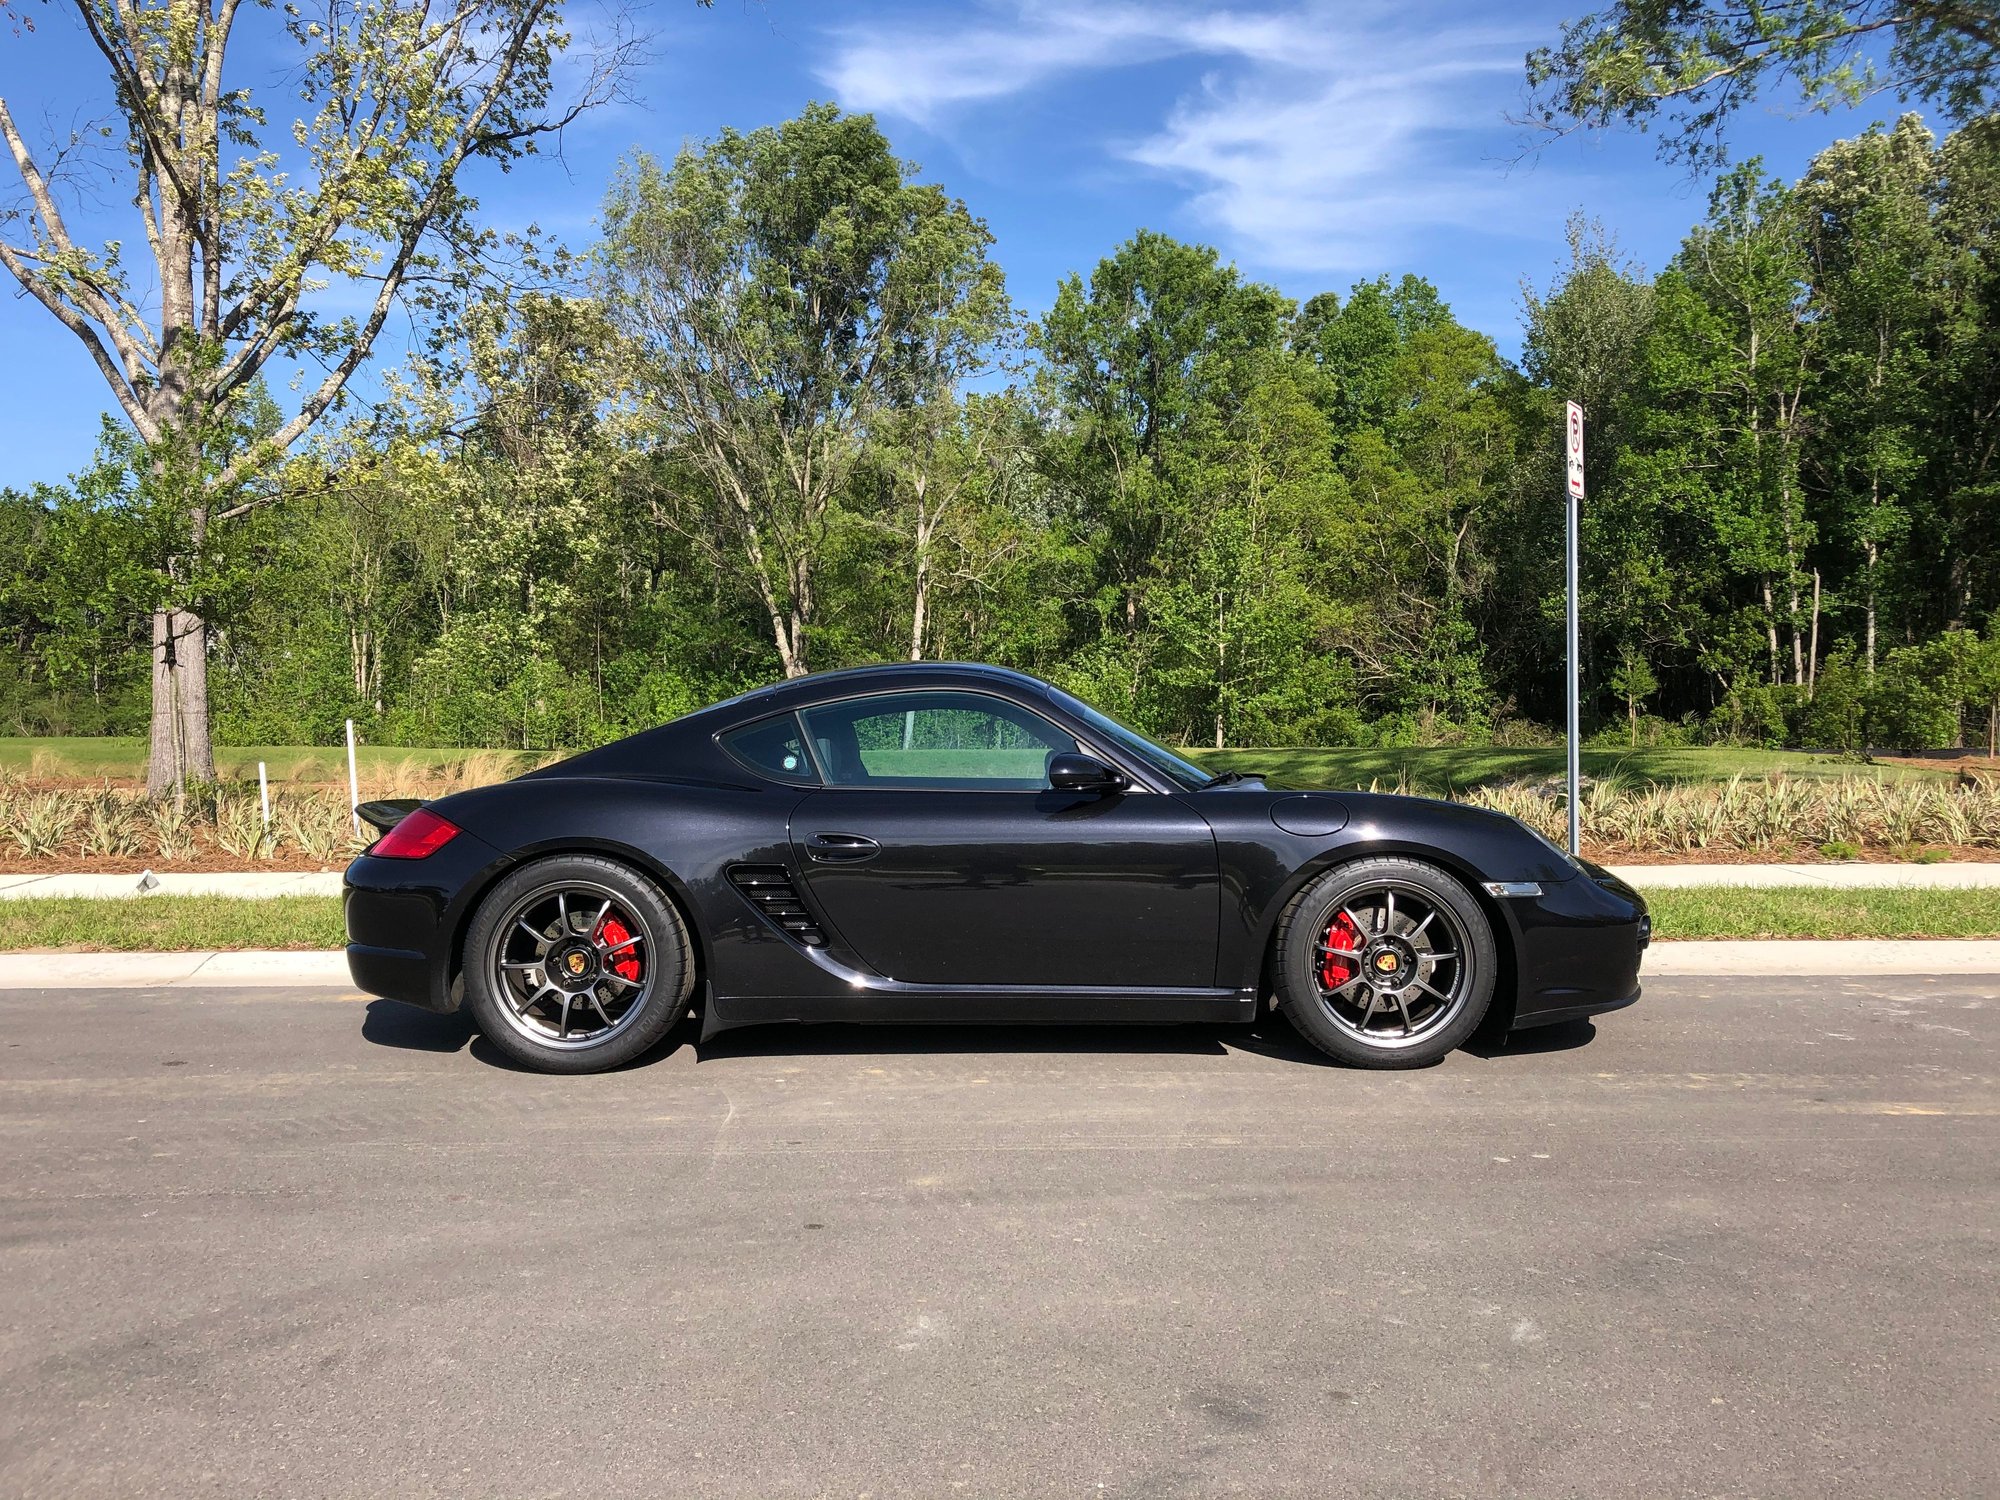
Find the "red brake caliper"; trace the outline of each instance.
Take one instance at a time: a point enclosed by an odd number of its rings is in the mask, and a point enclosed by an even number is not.
[[[613,973],[626,980],[636,982],[641,974],[641,964],[635,948],[618,949],[617,945],[627,942],[633,934],[614,916],[606,919],[598,935],[604,944],[613,950],[612,955],[607,961],[607,966]]]
[[[1357,971],[1352,961],[1342,955],[1354,953],[1361,945],[1361,933],[1344,911],[1336,916],[1324,938],[1320,969],[1320,981],[1323,987],[1330,990],[1348,982]]]

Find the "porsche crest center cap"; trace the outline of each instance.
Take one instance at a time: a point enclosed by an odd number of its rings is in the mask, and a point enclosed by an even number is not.
[[[1374,961],[1376,969],[1382,974],[1392,974],[1400,967],[1400,960],[1394,952],[1384,951],[1377,954]]]

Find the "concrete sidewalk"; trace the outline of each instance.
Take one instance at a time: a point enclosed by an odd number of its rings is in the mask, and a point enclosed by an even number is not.
[[[241,898],[263,898],[291,895],[340,895],[342,875],[339,871],[307,872],[175,873],[153,875],[158,887],[149,894],[214,895]],[[139,875],[130,873],[106,874],[0,874],[0,899],[76,897],[109,898],[141,895]]]
[[[192,989],[256,987],[353,989],[343,954],[337,951],[241,951],[172,953],[0,953],[0,990],[149,988]],[[1655,944],[1646,955],[1641,974],[1642,981],[1683,976],[1792,976],[1928,974],[2000,975],[2000,940],[1774,940],[1770,941],[1684,941]]]
[[[1651,865],[1610,867],[1613,872],[1640,890],[1693,887],[1942,888],[2000,888],[2000,863],[1965,862],[1928,865],[1894,864]],[[153,876],[158,883],[153,893],[260,898],[287,895],[339,895],[342,878],[340,871],[315,872],[173,873]],[[139,876],[130,873],[41,875],[0,873],[0,900],[43,897],[113,898],[139,895]]]

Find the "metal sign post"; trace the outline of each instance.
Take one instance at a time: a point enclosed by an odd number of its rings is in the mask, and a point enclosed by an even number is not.
[[[1578,539],[1580,503],[1584,494],[1584,463],[1583,408],[1573,400],[1566,403],[1566,452],[1567,478],[1565,502],[1566,647],[1566,707],[1568,850],[1573,856],[1580,855],[1580,697]]]

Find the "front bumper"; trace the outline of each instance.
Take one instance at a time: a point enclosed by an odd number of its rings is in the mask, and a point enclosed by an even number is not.
[[[1539,897],[1508,902],[1508,911],[1516,930],[1516,997],[1511,1026],[1516,1029],[1556,1023],[1623,1008],[1640,999],[1639,967],[1650,938],[1650,919],[1643,896],[1598,865],[1582,861],[1583,876],[1544,886]]]

